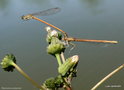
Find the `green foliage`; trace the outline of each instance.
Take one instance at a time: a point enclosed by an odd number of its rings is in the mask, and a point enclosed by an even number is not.
[[[4,70],[9,72],[10,70],[12,72],[14,69],[15,67],[11,64],[16,63],[16,59],[14,55],[12,54],[7,54],[3,59],[1,63],[2,67]]]
[[[44,87],[45,87],[51,90],[55,90],[59,88],[63,87],[63,80],[61,76],[59,75],[58,77],[54,78],[53,77],[48,79],[44,82]]]
[[[12,72],[14,70],[15,66],[16,68],[24,77],[30,81],[33,85],[41,90],[58,90],[60,88],[69,88],[69,90],[71,90],[71,82],[72,78],[76,76],[77,70],[76,68],[79,60],[78,61],[78,57],[79,56],[75,55],[65,60],[61,60],[62,56],[62,54],[65,50],[66,48],[65,44],[62,40],[62,35],[61,33],[54,30],[49,29],[51,28],[46,28],[49,30],[47,30],[48,32],[47,39],[46,39],[49,45],[48,44],[47,51],[48,53],[56,57],[57,60],[59,65],[58,70],[58,74],[59,74],[58,76],[54,78],[54,77],[47,79],[43,84],[43,86],[42,86],[38,84],[29,77],[22,69],[17,66],[19,65],[16,65],[16,59],[14,55],[12,54],[8,54],[5,56],[0,64],[2,65],[2,67],[4,70],[9,72],[10,71]],[[64,54],[63,57],[64,59]]]

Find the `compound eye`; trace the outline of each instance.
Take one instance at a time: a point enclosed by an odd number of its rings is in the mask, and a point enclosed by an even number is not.
[[[26,16],[22,16],[21,19],[26,20],[32,19],[32,15],[24,15]]]

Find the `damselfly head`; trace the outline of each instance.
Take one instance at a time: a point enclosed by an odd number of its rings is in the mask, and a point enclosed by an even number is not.
[[[26,15],[24,15],[20,18],[24,20],[28,20],[32,19],[32,15],[30,14]]]

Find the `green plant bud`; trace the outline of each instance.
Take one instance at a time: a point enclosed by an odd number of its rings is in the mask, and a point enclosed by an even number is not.
[[[59,53],[64,52],[65,48],[66,47],[62,44],[50,44],[47,48],[47,52],[52,55],[54,55],[58,53],[61,54]]]
[[[79,59],[78,55],[75,55],[67,59],[65,63],[61,65],[58,69],[58,71],[62,76],[66,76],[65,75],[70,73],[70,71],[74,71],[71,69],[74,69],[75,66],[77,66],[77,64],[79,60]]]
[[[53,78],[53,77],[46,80],[43,85],[45,85],[43,86],[50,90],[57,90],[59,88],[63,87],[64,83],[64,82],[61,76],[60,75],[55,78]]]
[[[49,36],[58,38],[59,40],[63,37],[62,36],[61,32],[57,32],[56,30],[53,30],[47,34],[49,34]]]
[[[54,37],[53,36],[51,40],[51,44],[49,44],[49,46],[47,48],[47,52],[50,54],[54,55],[58,53],[61,54],[59,53],[64,52],[65,48],[65,47],[64,43],[59,40],[58,38]]]
[[[53,37],[55,37],[59,39],[60,41],[62,39],[62,35],[61,32],[57,32],[56,30],[50,30],[52,29],[46,31],[48,31],[48,32],[46,40],[50,45],[52,38]]]
[[[4,70],[10,72],[8,71],[13,71],[14,67],[15,68],[12,64],[12,63],[16,63],[16,59],[14,55],[12,54],[7,54],[3,59],[1,63],[2,67]]]
[[[51,78],[47,79],[44,83],[45,87],[50,89],[55,90],[56,86],[55,88],[55,79],[54,78]]]
[[[59,76],[55,78],[55,85],[58,89],[59,88],[63,87],[64,83],[64,82],[61,76],[59,74]]]

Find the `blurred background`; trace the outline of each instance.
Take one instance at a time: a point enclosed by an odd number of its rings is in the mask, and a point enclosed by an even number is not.
[[[120,42],[117,44],[103,44],[93,43],[75,42],[76,46],[69,54],[70,48],[67,49],[65,53],[66,53],[65,57],[67,58],[73,55],[79,55],[79,60],[77,77],[72,80],[72,86],[74,90],[89,90],[99,81],[109,73],[119,66],[124,63],[124,34],[124,1],[122,0],[0,0],[0,60],[8,53],[12,53],[16,56],[17,60],[17,64],[31,77],[36,81],[41,84],[49,77],[54,77],[58,74],[57,71],[57,63],[54,57],[47,54],[46,49],[47,45],[46,40],[46,36],[47,32],[43,29],[46,25],[42,23],[35,20],[31,20],[25,21],[21,20],[21,16],[27,14],[36,12],[44,10],[51,8],[57,7],[62,8],[60,12],[53,15],[48,16],[44,16],[38,17],[58,27],[63,30],[69,34],[69,36],[74,37],[88,39],[112,40],[116,40]],[[0,87],[21,87],[22,90],[39,90],[33,86],[15,70],[14,72],[5,72],[0,68]],[[121,70],[116,74],[99,87],[98,90],[124,90],[124,71]],[[122,86],[117,88],[108,87],[112,85],[119,85]]]

